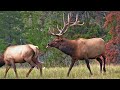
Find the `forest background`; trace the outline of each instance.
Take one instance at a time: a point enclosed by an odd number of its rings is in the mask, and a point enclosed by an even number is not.
[[[11,45],[19,45],[31,43],[32,44],[37,45],[44,54],[44,55],[40,57],[40,60],[45,63],[43,64],[47,67],[66,66],[68,66],[70,64],[70,60],[71,58],[69,56],[54,48],[45,49],[47,48],[45,48],[48,43],[54,39],[54,36],[49,35],[48,31],[50,26],[51,27],[56,28],[56,27],[58,24],[61,28],[63,25],[63,12],[65,15],[65,19],[67,19],[67,14],[70,12],[72,12],[73,18],[72,16],[72,20],[74,20],[77,13],[79,14],[79,19],[80,21],[86,23],[82,26],[79,26],[71,27],[64,36],[65,37],[69,39],[86,38],[101,37],[105,40],[106,44],[106,51],[107,59],[107,63],[113,63],[118,64],[120,59],[120,53],[119,55],[120,49],[120,42],[119,38],[120,24],[120,12],[118,11],[0,11],[0,53],[2,54],[7,47]],[[75,64],[77,65],[82,62],[83,64],[83,61],[79,61]],[[26,67],[27,66],[27,62],[23,65]]]

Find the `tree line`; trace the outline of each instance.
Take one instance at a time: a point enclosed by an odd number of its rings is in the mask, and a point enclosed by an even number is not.
[[[111,12],[110,11],[1,11],[0,12],[0,52],[3,53],[6,47],[12,45],[28,44],[29,43],[36,45],[40,48],[41,51],[45,53],[44,56],[41,57],[41,60],[45,62],[46,66],[58,66],[62,65],[64,66],[69,65],[69,61],[70,57],[55,49],[47,49],[45,48],[48,42],[52,40],[54,37],[48,34],[49,27],[57,28],[56,27],[58,24],[61,28],[63,25],[63,12],[65,15],[65,19],[67,19],[67,14],[70,12],[72,12],[73,17],[74,15],[78,13],[79,15],[79,19],[81,22],[85,22],[85,24],[83,26],[71,27],[65,35],[66,38],[73,39],[80,38],[84,38],[101,37],[105,35],[104,39],[107,43],[110,39],[111,41],[112,35],[109,33],[107,32],[111,31],[108,29],[111,27],[105,28],[104,29],[104,25],[106,20],[107,15]],[[72,19],[73,20],[76,18],[74,17]]]

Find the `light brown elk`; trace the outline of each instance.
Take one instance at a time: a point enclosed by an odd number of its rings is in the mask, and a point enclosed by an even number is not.
[[[27,74],[26,73],[26,77],[28,77],[30,73],[36,65],[40,70],[40,75],[42,75],[42,64],[39,60],[39,56],[42,54],[39,49],[38,46],[36,46],[31,44],[27,44],[25,45],[16,45],[7,47],[3,55],[4,55],[4,60],[6,67],[6,69],[4,77],[6,78],[7,73],[11,66],[13,67],[16,77],[17,79],[18,77],[18,76],[15,63],[23,63],[28,62],[31,66],[31,67]]]
[[[80,26],[84,24],[84,21],[81,25],[80,22],[79,20],[78,22],[78,13],[76,16],[76,20],[75,22],[71,22],[71,13],[69,13],[68,16],[68,22],[65,22],[64,18],[64,14],[63,17],[64,27],[61,29],[60,30],[57,24],[57,29],[59,32],[60,33],[56,34],[50,30],[50,27],[49,30],[50,34],[54,36],[56,36],[56,38],[47,45],[46,48],[51,47],[57,48],[58,49],[66,54],[71,56],[72,60],[71,59],[71,64],[68,71],[67,75],[68,77],[71,70],[74,65],[74,63],[78,60],[85,60],[88,70],[89,69],[91,76],[92,74],[89,63],[89,59],[96,59],[100,64],[100,72],[102,72],[102,60],[100,58],[101,55],[103,58],[104,64],[103,68],[104,72],[106,72],[105,65],[105,54],[104,56],[105,48],[105,43],[103,39],[101,38],[94,38],[88,39],[80,38],[75,40],[71,40],[64,38],[63,37],[63,36],[68,29],[69,27],[73,26],[78,25]]]

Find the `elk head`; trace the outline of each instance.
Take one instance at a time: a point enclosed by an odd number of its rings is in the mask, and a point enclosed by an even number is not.
[[[72,17],[70,16],[72,16],[70,12],[68,15],[68,20],[69,21],[65,22],[64,13],[63,16],[63,21],[64,25],[63,28],[60,29],[57,24],[57,30],[60,32],[57,34],[53,33],[50,29],[49,27],[49,30],[50,34],[54,36],[56,36],[56,38],[52,41],[49,43],[48,44],[46,47],[46,48],[51,47],[59,48],[64,45],[64,43],[67,39],[62,37],[66,32],[67,31],[69,27],[73,26],[78,25],[80,26],[84,24],[84,22],[81,24],[80,25],[80,21],[78,21],[78,14],[76,14],[76,20],[73,22],[71,21]],[[53,30],[54,30],[54,29],[53,28]]]

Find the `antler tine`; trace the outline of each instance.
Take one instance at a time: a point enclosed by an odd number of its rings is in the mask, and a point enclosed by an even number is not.
[[[51,35],[55,36],[55,34],[53,32],[52,33],[50,28],[49,26],[49,31]],[[54,29],[53,28],[53,30],[54,30]]]
[[[76,15],[76,21],[74,22],[81,22],[79,21],[78,20],[78,12]]]
[[[78,19],[78,12],[76,15],[76,19],[74,23],[69,26],[71,26],[78,25],[80,21]]]
[[[78,12],[76,15],[76,21],[72,24],[69,26],[79,25],[83,25],[84,23],[84,22],[81,24],[79,24],[80,21],[78,19]]]
[[[70,17],[69,13],[68,12],[68,23],[70,20],[69,21]]]
[[[82,24],[77,24],[80,25],[84,25],[84,21]]]
[[[64,12],[63,15],[63,21],[65,27],[66,22],[65,21]]]
[[[71,17],[71,13],[72,12],[68,13],[68,24],[70,24]]]
[[[60,33],[62,32],[62,29],[59,29],[59,27],[57,23],[57,28]]]
[[[57,25],[57,29],[60,30],[58,24]]]
[[[64,27],[60,29],[59,28],[57,25],[57,29],[58,29],[60,33],[59,34],[55,34],[61,36],[62,35],[66,32],[68,27],[70,24],[71,17],[71,13],[68,13],[68,22],[66,24],[64,14],[63,12],[63,17]]]
[[[78,12],[76,15],[76,21],[75,21],[77,25],[83,25],[84,23],[84,22],[81,24],[79,24],[80,21],[78,19]]]
[[[65,34],[66,32],[69,27],[71,23],[71,20],[72,16],[71,18],[72,14],[71,12],[69,13],[68,14],[68,22],[63,24],[65,25],[64,26],[61,33],[63,36],[64,32]]]

